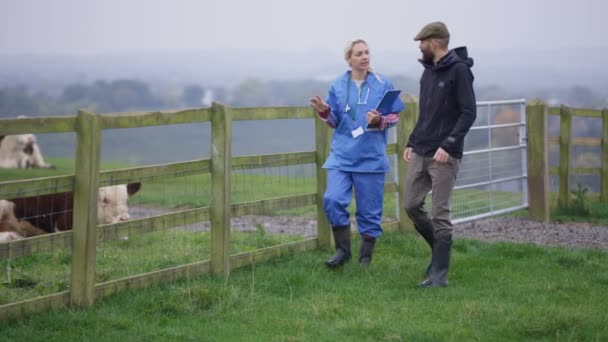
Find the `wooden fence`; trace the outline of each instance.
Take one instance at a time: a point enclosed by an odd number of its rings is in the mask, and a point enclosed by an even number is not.
[[[557,137],[549,137],[550,143],[559,145],[560,150],[559,167],[550,169],[550,174],[558,175],[559,179],[559,192],[558,203],[560,207],[566,207],[570,204],[571,194],[570,175],[592,175],[599,176],[601,180],[600,201],[608,201],[608,110],[593,110],[567,107],[562,106],[549,108],[549,115],[560,116],[560,135]],[[575,168],[571,167],[571,146],[601,146],[601,167],[579,167]],[[572,137],[572,120],[574,116],[593,118],[599,118],[602,122],[602,138],[584,137]]]
[[[568,207],[571,197],[570,175],[592,175],[599,176],[601,187],[599,197],[602,202],[608,201],[608,110],[598,110],[579,108],[572,108],[564,106],[556,107],[549,107],[540,101],[532,101],[527,105],[528,127],[528,140],[529,166],[530,212],[531,216],[539,220],[548,221],[550,204],[549,190],[549,175],[557,175],[559,179],[559,189],[557,205],[561,207]],[[571,146],[601,146],[601,167],[581,167],[575,168],[571,167]],[[575,116],[601,119],[601,138],[583,137],[572,138],[572,118]],[[559,144],[559,167],[549,167],[548,154],[549,144]],[[548,129],[548,115],[559,116],[560,120],[560,131],[559,136],[549,136]]]
[[[233,108],[214,103],[212,107],[174,112],[124,113],[113,115],[100,115],[81,110],[77,116],[12,119],[0,119],[0,135],[28,133],[52,133],[77,132],[76,170],[74,175],[5,182],[0,182],[0,193],[7,198],[20,197],[34,190],[39,195],[74,190],[74,230],[3,243],[0,252],[0,259],[30,255],[60,247],[72,250],[70,290],[0,306],[0,319],[65,306],[90,306],[98,299],[126,288],[139,288],[154,283],[207,273],[228,275],[233,269],[293,252],[331,248],[331,231],[322,209],[322,201],[327,179],[321,167],[328,154],[331,135],[330,129],[320,120],[315,120],[315,136],[316,146],[314,151],[251,156],[232,157],[232,125],[234,121],[246,120],[293,119],[315,118],[316,114],[308,107],[270,108]],[[211,220],[211,253],[209,259],[103,283],[95,283],[96,261],[96,244],[108,236],[117,236],[124,232],[132,233],[152,231],[178,217],[185,224]],[[100,147],[102,130],[192,123],[211,122],[211,159],[191,161],[100,172]],[[148,218],[107,225],[98,226],[96,220],[98,184],[116,185],[124,183],[125,178],[132,182],[171,177],[178,173],[182,176],[211,173],[211,205]],[[528,180],[530,217],[543,221],[549,221],[548,143],[556,140],[547,136],[547,115],[562,115],[562,130],[568,130],[569,117],[574,114],[603,118],[602,168],[591,170],[602,174],[602,200],[608,200],[608,112],[564,108],[549,108],[539,101],[532,101],[527,107],[528,147]],[[306,205],[317,205],[317,237],[230,256],[230,217],[245,215],[261,208],[288,209]],[[259,166],[288,166],[316,163],[316,191],[312,193],[236,204],[231,201],[231,171]],[[413,98],[408,97],[403,99],[407,104],[397,127],[397,143],[387,145],[387,154],[397,154],[398,166],[398,182],[385,185],[386,193],[398,193],[401,199],[405,191],[405,178],[407,165],[400,156],[418,117],[418,106]],[[382,226],[386,230],[412,231],[413,227],[401,207],[398,221]],[[578,143],[566,134],[562,134],[560,144]],[[560,166],[560,175],[571,173],[566,163]],[[560,176],[561,189],[568,189],[567,177]],[[562,148],[562,158],[567,158],[568,148]]]
[[[75,175],[0,182],[0,194],[5,198],[17,198],[33,192],[40,195],[74,190],[73,230],[3,243],[0,249],[0,259],[7,259],[65,248],[72,251],[70,290],[0,306],[0,319],[7,318],[63,306],[90,306],[98,299],[126,288],[139,288],[154,283],[207,273],[228,275],[232,269],[280,256],[292,252],[331,247],[331,231],[322,209],[322,201],[327,179],[321,167],[328,154],[331,131],[322,121],[316,119],[315,132],[315,151],[232,157],[232,123],[241,120],[300,119],[317,117],[314,111],[307,107],[233,108],[215,103],[209,108],[173,112],[123,113],[114,115],[99,115],[81,109],[76,116],[11,119],[0,120],[0,135],[31,133],[53,133],[76,132],[77,136]],[[123,232],[140,233],[162,229],[163,225],[174,221],[178,216],[183,224],[211,220],[210,259],[103,283],[95,283],[97,243],[108,237],[120,236]],[[211,122],[211,158],[209,159],[108,171],[100,171],[101,130],[178,124]],[[98,184],[114,185],[128,182],[140,182],[160,179],[174,175],[187,176],[202,173],[211,173],[211,206],[184,210],[168,214],[113,224],[98,226],[96,220]],[[261,209],[286,209],[317,204],[317,237],[234,255],[229,255],[230,239],[230,218],[249,214]],[[258,167],[302,165],[316,163],[317,181],[316,192],[236,204],[231,201],[231,171]],[[416,116],[414,104],[404,112],[399,131],[411,129]],[[403,220],[382,226],[386,230],[411,229],[411,223]],[[386,193],[404,192],[403,184],[386,184]],[[387,146],[389,155],[397,152],[396,143]],[[400,144],[408,137],[400,133]],[[404,174],[406,166],[401,163],[400,173]]]

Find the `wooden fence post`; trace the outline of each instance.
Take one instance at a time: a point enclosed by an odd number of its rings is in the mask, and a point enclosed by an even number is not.
[[[211,173],[211,186],[212,190],[211,209],[211,272],[215,274],[223,274],[228,275],[230,270],[229,254],[230,246],[230,232],[231,224],[230,220],[231,206],[231,165],[232,153],[231,149],[232,131],[232,118],[230,109],[223,105],[213,102],[212,107],[211,128],[212,134]]]
[[[601,187],[601,193],[600,200],[603,202],[608,202],[608,109],[604,109],[602,112],[602,150],[601,154],[602,156]]]
[[[330,141],[331,135],[330,129],[325,122],[320,120],[314,112],[315,128],[315,146],[316,180],[316,192],[317,214],[317,233],[318,245],[320,249],[331,249],[331,238],[332,234],[330,225],[325,215],[323,208],[323,199],[327,184],[327,172],[322,167],[329,154]]]
[[[415,98],[409,95],[405,95],[402,99],[406,107],[404,111],[400,113],[400,119],[396,128],[397,130],[397,151],[396,155],[397,161],[397,165],[399,204],[399,231],[414,231],[415,229],[413,224],[407,215],[402,204],[406,191],[406,178],[408,170],[408,164],[403,158],[403,152],[407,144],[410,135],[414,129],[418,116],[418,104]]]
[[[572,121],[572,115],[570,109],[567,107],[562,105],[560,108],[560,139],[559,143],[560,149],[559,180],[559,207],[564,208],[568,207],[569,203],[570,193],[570,149],[571,143]]]
[[[548,114],[546,105],[541,100],[532,100],[528,105],[526,110],[527,116],[528,158],[527,163],[529,203],[529,214],[532,219],[544,222],[549,222],[550,216],[549,180],[548,149]]]
[[[101,131],[102,125],[100,116],[83,110],[79,110],[76,122],[77,145],[73,207],[72,261],[70,299],[73,306],[89,306],[94,303],[95,297],[96,241],[97,231],[97,213],[98,179],[100,159]]]

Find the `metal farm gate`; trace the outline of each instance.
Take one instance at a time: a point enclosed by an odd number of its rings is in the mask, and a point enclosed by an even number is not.
[[[515,100],[477,102],[477,119],[465,139],[464,154],[452,201],[452,217],[454,223],[470,221],[484,217],[493,216],[523,209],[528,208],[527,166],[526,105],[525,99]]]

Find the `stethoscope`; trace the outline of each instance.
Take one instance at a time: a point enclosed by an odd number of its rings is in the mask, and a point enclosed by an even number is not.
[[[350,112],[351,108],[349,105],[349,99],[351,83],[351,75],[349,74],[347,87],[346,96],[346,101],[345,112],[348,113]],[[367,104],[367,102],[370,92],[370,88],[368,85],[366,94],[365,99],[362,103],[361,100],[361,94],[363,86],[366,82],[364,82],[359,89],[359,91],[357,105],[355,109],[361,104]],[[355,116],[356,114],[356,109],[355,111]],[[353,119],[354,121],[354,116]]]

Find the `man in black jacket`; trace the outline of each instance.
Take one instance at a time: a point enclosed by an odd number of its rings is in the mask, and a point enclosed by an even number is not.
[[[403,155],[404,160],[409,163],[406,181],[406,192],[404,200],[404,208],[418,231],[424,238],[432,249],[431,263],[427,269],[427,278],[418,285],[424,287],[446,286],[452,240],[452,224],[450,219],[452,194],[463,153],[464,138],[476,118],[476,102],[473,87],[474,78],[470,69],[473,65],[473,60],[468,57],[466,47],[448,50],[450,35],[446,26],[441,21],[427,24],[413,40],[421,42],[419,46],[422,53],[421,63],[425,68],[420,82],[419,117],[415,127],[410,136]],[[424,207],[425,196],[432,190],[432,207],[430,218]]]

